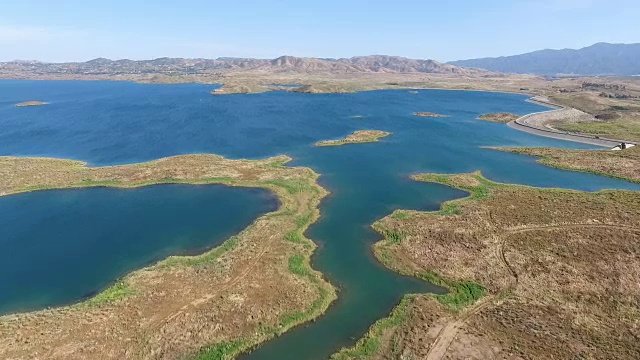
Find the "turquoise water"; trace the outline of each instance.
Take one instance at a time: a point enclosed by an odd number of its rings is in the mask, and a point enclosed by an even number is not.
[[[522,145],[590,148],[583,145],[538,137],[511,129],[503,125],[474,120],[481,113],[496,112],[531,113],[545,108],[524,101],[527,97],[511,94],[428,90],[411,95],[406,91],[380,91],[351,94],[324,94],[313,95],[278,92],[250,95],[210,96],[211,87],[202,85],[146,85],[110,82],[54,82],[0,81],[0,125],[5,130],[0,135],[0,154],[52,156],[85,160],[94,165],[130,163],[183,153],[214,153],[233,158],[260,158],[285,153],[295,158],[292,165],[309,166],[321,174],[320,183],[332,193],[321,205],[322,218],[308,230],[307,235],[321,246],[313,257],[313,266],[324,273],[339,289],[339,299],[324,316],[271,341],[244,357],[248,359],[323,359],[341,347],[353,344],[376,319],[386,316],[404,294],[412,292],[442,292],[443,290],[412,278],[400,276],[382,267],[372,256],[369,246],[380,238],[370,230],[370,224],[397,208],[436,210],[442,201],[463,196],[462,192],[439,185],[412,182],[408,175],[418,172],[464,172],[480,170],[489,178],[498,181],[548,187],[560,187],[591,191],[607,188],[640,189],[638,185],[594,175],[562,171],[538,165],[533,158],[479,148],[494,145],[516,146]],[[360,128],[390,131],[394,134],[377,143],[321,148],[311,146],[316,141],[341,137]],[[42,100],[52,103],[44,107],[16,108],[11,105],[26,100]],[[412,116],[417,110],[447,114],[450,118],[425,118]],[[23,203],[38,203],[39,193]]]

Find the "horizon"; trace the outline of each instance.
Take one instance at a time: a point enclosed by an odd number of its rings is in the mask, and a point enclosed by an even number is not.
[[[350,59],[360,57],[392,57],[416,60],[429,60],[444,63],[448,62],[427,58],[413,58],[400,55],[381,54],[356,55],[349,57],[332,58],[330,57],[304,56],[298,56],[289,54],[285,54],[271,58],[254,57],[256,58],[247,57],[225,56],[224,55],[213,58],[199,57],[176,57],[164,56],[153,58],[140,59],[120,58],[97,57],[79,61],[67,61],[63,62],[47,61],[36,59],[24,59],[0,60],[1,63],[20,62],[35,62],[48,64],[65,63],[83,63],[102,59],[115,62],[118,61],[151,61],[163,59],[206,60],[237,59],[243,59],[264,60],[269,61],[284,57],[303,58],[316,59],[334,61],[345,59]],[[599,42],[578,49],[570,48],[553,49],[549,48],[539,49],[530,52],[541,51],[545,51],[578,50],[600,44],[617,45],[635,45],[640,43],[621,43]],[[497,56],[495,58],[512,56],[521,54],[513,54],[509,55],[503,55]],[[466,59],[458,59],[461,60],[468,60]]]
[[[634,14],[640,13],[640,4],[629,0],[615,0],[604,3],[593,0],[566,0],[520,1],[492,0],[479,4],[468,0],[451,4],[433,4],[407,0],[394,3],[394,7],[358,0],[342,3],[335,0],[328,0],[321,4],[300,4],[289,0],[277,1],[266,5],[255,0],[239,4],[213,4],[200,0],[179,6],[168,6],[168,2],[160,1],[152,6],[119,0],[104,4],[89,4],[76,0],[61,1],[53,3],[41,0],[5,4],[0,19],[0,45],[3,49],[0,61],[85,62],[96,58],[140,60],[163,58],[215,59],[222,57],[273,59],[284,55],[330,59],[348,58],[370,54],[386,54],[414,59],[428,59],[443,62],[466,59],[515,55],[543,49],[578,49],[602,42],[627,44],[640,42],[640,33]],[[535,19],[533,26],[523,26],[523,19]],[[593,24],[606,23],[606,27]]]

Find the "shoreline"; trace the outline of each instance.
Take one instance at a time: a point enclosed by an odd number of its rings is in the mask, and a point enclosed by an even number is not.
[[[399,302],[386,317],[378,319],[353,346],[344,348],[332,355],[331,360],[359,360],[379,358],[388,356],[390,351],[397,357],[396,346],[402,352],[402,343],[411,337],[407,335],[405,326],[416,326],[415,322],[411,323],[411,317],[423,315],[427,308],[420,308],[418,304],[420,298],[432,303],[441,302],[435,316],[445,320],[455,332],[445,334],[441,329],[433,342],[420,337],[419,342],[427,346],[428,356],[418,358],[437,359],[446,354],[460,327],[467,324],[467,319],[482,310],[500,305],[504,299],[512,297],[519,281],[518,275],[504,256],[503,245],[498,245],[496,253],[497,260],[502,259],[507,275],[514,278],[496,289],[488,284],[479,283],[486,291],[479,298],[471,297],[472,301],[459,308],[450,308],[439,299],[438,295],[428,294],[405,294]],[[372,225],[377,232],[383,235],[383,239],[372,245],[376,259],[386,267],[398,273],[422,278],[423,264],[416,263],[410,258],[404,258],[400,253],[396,254],[390,253],[402,243],[403,239],[398,240],[392,233],[408,236],[395,226],[390,227],[395,231],[388,230],[384,224],[406,221],[414,216],[431,217],[438,219],[464,216],[464,206],[471,206],[481,204],[491,198],[490,194],[503,189],[520,189],[550,194],[566,194],[570,196],[607,196],[613,193],[634,192],[630,190],[611,190],[603,189],[593,192],[589,192],[559,188],[542,188],[533,186],[498,182],[484,177],[480,171],[468,173],[444,174],[423,173],[412,175],[414,181],[440,184],[467,192],[467,196],[445,201],[440,204],[439,210],[425,211],[398,209],[378,220]],[[464,282],[472,285],[474,281],[466,282],[468,274],[463,271],[453,281],[450,277],[440,277],[443,281]],[[589,223],[584,226],[616,226],[598,223],[594,224]],[[411,309],[417,305],[419,310],[418,314],[412,313]],[[467,179],[477,178],[478,184],[472,184]],[[625,227],[629,229],[640,231],[637,227],[633,228]],[[506,232],[515,231],[507,227]],[[433,276],[439,277],[436,270]],[[428,264],[426,272],[431,271]]]
[[[318,204],[329,193],[316,182],[319,175],[308,168],[282,166],[292,159],[286,156],[273,157],[263,160],[228,160],[218,156],[180,156],[160,159],[149,162],[109,167],[101,167],[112,170],[138,168],[143,164],[161,166],[162,162],[193,158],[220,162],[238,168],[259,169],[267,173],[295,175],[293,179],[281,178],[277,174],[273,179],[243,180],[240,175],[234,177],[178,178],[163,178],[129,182],[123,181],[96,181],[64,184],[52,179],[53,183],[39,186],[19,186],[9,180],[9,187],[0,193],[5,196],[40,190],[80,189],[89,187],[134,188],[167,184],[185,184],[190,185],[211,184],[266,189],[278,202],[278,208],[260,216],[234,236],[198,255],[171,255],[154,263],[132,271],[123,277],[114,281],[110,286],[88,298],[79,300],[73,304],[38,310],[0,315],[0,335],[3,331],[3,324],[26,324],[35,317],[56,317],[68,315],[83,318],[84,314],[90,314],[96,311],[107,311],[115,317],[126,309],[128,303],[133,302],[147,290],[138,289],[140,279],[151,273],[170,273],[176,269],[186,269],[223,258],[231,257],[251,244],[250,238],[264,237],[258,233],[268,223],[286,220],[285,224],[270,226],[282,234],[276,236],[288,254],[289,263],[288,268],[293,278],[305,277],[305,289],[313,289],[319,296],[307,307],[295,309],[295,316],[287,314],[269,331],[271,320],[249,333],[238,337],[232,333],[229,340],[222,342],[213,339],[204,347],[197,349],[198,342],[187,342],[185,346],[196,347],[182,353],[182,357],[224,349],[226,355],[233,356],[248,351],[262,343],[295,327],[308,322],[324,314],[337,297],[335,286],[328,282],[322,273],[312,268],[310,260],[318,245],[304,235],[306,229],[320,218]],[[50,158],[40,160],[73,167],[83,163]],[[21,162],[38,161],[37,158],[0,157],[0,160]],[[90,168],[81,165],[73,171],[99,171],[102,168]],[[47,333],[46,325],[37,325],[38,332]],[[139,350],[120,344],[120,351]],[[59,324],[63,331],[76,331]],[[296,263],[295,269],[290,263],[294,258]],[[295,223],[295,229],[290,231],[291,223]],[[230,341],[238,346],[229,347]],[[299,234],[295,239],[288,235]],[[298,221],[301,216],[305,221]],[[272,311],[266,308],[267,313]]]

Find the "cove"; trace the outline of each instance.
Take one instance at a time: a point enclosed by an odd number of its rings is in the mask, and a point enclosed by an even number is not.
[[[0,310],[1,314],[69,304],[95,294],[128,273],[174,254],[197,254],[215,246],[246,227],[259,216],[277,208],[278,200],[266,190],[225,187],[220,185],[158,185],[135,189],[98,188],[75,190],[51,190],[0,197]]]
[[[386,317],[404,294],[445,291],[418,280],[398,275],[380,265],[371,254],[371,244],[380,238],[369,228],[372,223],[397,208],[435,210],[443,200],[465,196],[463,192],[438,185],[413,182],[408,177],[417,172],[455,173],[481,170],[486,177],[496,181],[545,187],[558,187],[589,191],[611,188],[640,190],[640,185],[590,174],[563,171],[538,165],[533,158],[489,150],[481,146],[537,146],[593,148],[585,145],[538,137],[511,129],[503,125],[475,120],[481,114],[495,112],[527,113],[544,110],[541,106],[526,102],[526,95],[462,91],[420,90],[417,95],[402,91],[377,91],[349,94],[301,94],[281,92],[247,95],[209,96],[210,85],[148,85],[108,82],[58,82],[0,81],[0,92],[9,104],[22,97],[47,99],[51,105],[21,111],[0,102],[0,123],[5,131],[0,136],[0,155],[38,155],[80,159],[98,165],[140,162],[182,153],[214,153],[233,158],[260,158],[280,154],[294,156],[292,165],[309,166],[322,175],[319,182],[332,193],[320,206],[321,218],[305,235],[320,245],[312,260],[312,266],[323,273],[339,290],[338,299],[325,314],[313,322],[300,326],[244,355],[244,359],[325,359],[341,347],[353,345],[377,319]],[[360,129],[375,129],[394,133],[377,143],[321,148],[311,146],[317,141],[338,138]],[[422,118],[411,115],[418,110],[446,114],[448,118]]]

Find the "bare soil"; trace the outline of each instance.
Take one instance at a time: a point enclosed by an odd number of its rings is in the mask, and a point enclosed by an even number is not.
[[[202,255],[191,257],[171,257],[155,265],[133,272],[93,299],[71,306],[0,317],[0,359],[169,359],[184,358],[209,350],[227,358],[281,333],[295,325],[319,316],[335,297],[335,290],[318,273],[309,267],[309,258],[316,246],[301,234],[319,215],[317,205],[327,192],[316,183],[318,175],[308,168],[293,168],[282,165],[290,159],[283,156],[262,160],[229,160],[213,155],[185,155],[139,164],[107,167],[89,168],[82,162],[56,159],[0,157],[0,191],[3,195],[40,189],[97,186],[133,187],[166,182],[205,183],[221,183],[233,186],[263,187],[273,191],[282,202],[279,210],[261,217],[246,229],[220,246]],[[291,269],[291,258],[299,260],[301,268]]]
[[[470,197],[446,203],[440,212],[402,211],[402,217],[395,213],[379,221],[376,228],[399,234],[401,238],[391,237],[375,245],[376,256],[388,266],[403,273],[419,275],[429,270],[456,281],[472,280],[485,286],[489,293],[474,305],[456,311],[439,303],[435,297],[425,295],[413,298],[405,320],[398,326],[389,329],[379,338],[380,346],[370,358],[387,359],[640,359],[640,284],[636,281],[640,274],[640,192],[606,191],[594,193],[528,187],[492,183],[477,173],[451,176],[435,175],[415,176],[420,180],[441,183],[470,191]]]

